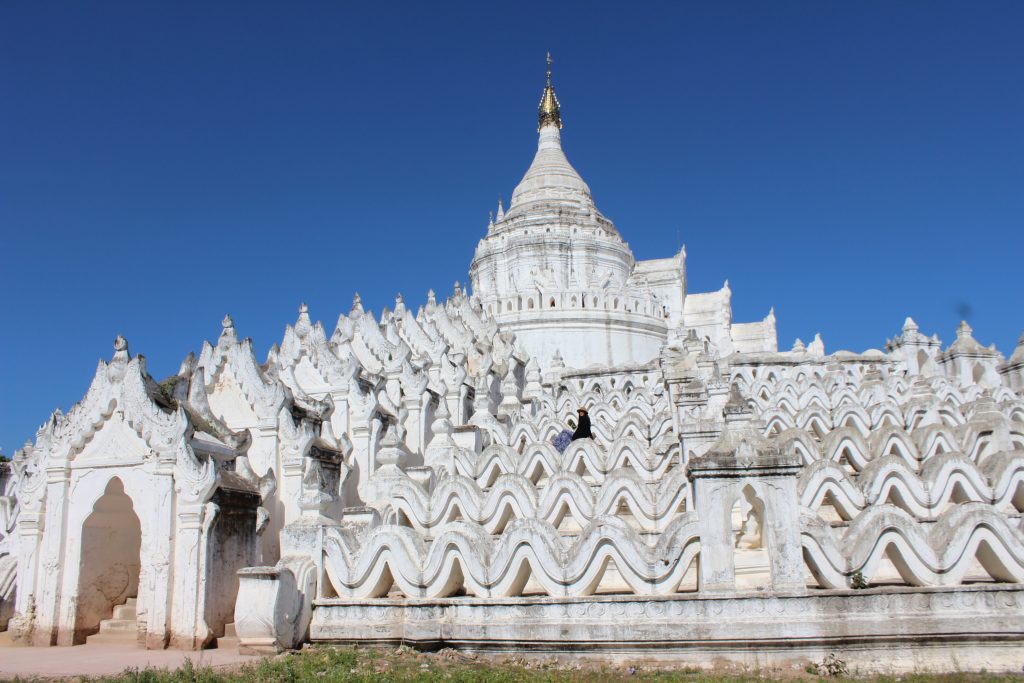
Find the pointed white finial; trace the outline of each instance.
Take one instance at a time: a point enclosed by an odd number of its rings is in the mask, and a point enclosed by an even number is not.
[[[237,340],[234,327],[233,320],[229,314],[226,314],[222,320],[222,331],[218,341],[218,345],[224,346],[228,345]]]
[[[111,381],[118,382],[124,377],[127,363],[131,360],[127,341],[124,336],[118,335],[115,340],[114,345],[115,352],[107,369],[107,373],[108,377]]]

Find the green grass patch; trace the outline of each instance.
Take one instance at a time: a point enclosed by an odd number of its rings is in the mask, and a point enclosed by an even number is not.
[[[517,657],[478,657],[448,649],[435,653],[421,653],[406,647],[388,651],[321,646],[225,668],[196,668],[188,659],[176,670],[128,669],[115,676],[75,678],[83,683],[269,683],[413,682],[444,681],[455,683],[510,683],[527,682],[552,683],[585,682],[606,683],[630,681],[709,683],[742,683],[767,680],[836,682],[847,681],[867,681],[871,683],[1002,683],[1024,680],[1022,675],[979,673],[922,674],[862,677],[821,675],[813,664],[799,670],[745,671],[704,671],[691,667],[667,667],[645,666],[641,660],[616,666],[591,663],[559,663],[553,660],[528,660]],[[35,680],[20,678],[18,682]]]

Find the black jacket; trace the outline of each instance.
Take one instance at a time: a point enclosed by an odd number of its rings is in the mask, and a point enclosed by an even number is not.
[[[575,440],[583,438],[593,438],[591,431],[590,419],[588,414],[583,414],[580,418],[577,426],[572,436],[572,440]]]

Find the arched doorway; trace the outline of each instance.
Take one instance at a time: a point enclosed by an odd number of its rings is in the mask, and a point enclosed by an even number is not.
[[[741,590],[761,589],[772,586],[769,552],[764,538],[765,504],[748,483],[736,498],[730,514],[731,534],[733,548],[736,585]]]
[[[83,523],[80,546],[78,596],[75,624],[74,644],[84,643],[86,636],[98,632],[100,621],[111,617],[114,607],[138,596],[140,568],[141,526],[129,496],[125,494],[122,481],[115,476],[107,485],[103,495],[96,501],[90,514]]]

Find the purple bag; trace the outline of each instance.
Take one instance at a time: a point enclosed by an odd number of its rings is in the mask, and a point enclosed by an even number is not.
[[[552,443],[559,453],[563,453],[571,442],[572,438],[572,431],[565,429],[552,439]]]

